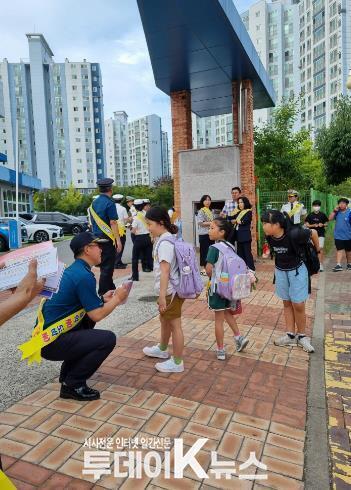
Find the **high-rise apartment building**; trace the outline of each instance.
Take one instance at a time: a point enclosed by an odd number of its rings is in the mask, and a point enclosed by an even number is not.
[[[232,114],[225,114],[217,116],[212,116],[200,118],[194,114],[192,114],[192,120],[193,148],[203,148],[221,146],[233,144]]]
[[[105,120],[105,137],[107,172],[107,176],[113,178],[117,185],[153,185],[154,180],[170,174],[168,143],[168,137],[167,132],[162,131],[161,122],[161,118],[155,114],[146,116],[128,123],[128,115],[123,111],[116,111],[113,118]]]
[[[348,71],[351,67],[351,0],[301,0],[299,5],[300,21],[300,60],[302,103],[301,123],[302,127],[317,131],[324,125],[328,126],[334,115],[337,101],[340,96],[347,94],[346,84],[348,75]]]
[[[16,145],[18,145],[20,171],[41,178],[43,188],[57,187],[66,188],[72,183],[79,189],[95,188],[97,178],[105,176],[105,170],[102,85],[100,67],[98,63],[91,63],[84,60],[80,62],[70,62],[67,58],[64,63],[55,63],[51,49],[42,34],[27,34],[29,49],[29,60],[22,60],[18,63],[9,63],[6,59],[0,63],[0,78],[3,86],[4,108],[4,118],[0,120],[0,152],[7,154],[8,167],[15,168]]]

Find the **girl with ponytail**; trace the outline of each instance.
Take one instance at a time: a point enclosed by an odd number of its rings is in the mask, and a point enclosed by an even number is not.
[[[180,278],[179,269],[177,263],[174,245],[168,241],[162,240],[159,244],[154,246],[154,260],[155,290],[159,296],[158,301],[158,307],[160,315],[161,333],[160,343],[151,347],[145,347],[143,351],[145,355],[167,360],[163,362],[158,362],[154,367],[161,372],[184,372],[184,367],[183,358],[184,338],[181,326],[181,312],[184,301],[177,295],[175,287],[179,284]],[[161,207],[152,207],[146,214],[146,221],[150,232],[153,237],[158,240],[162,239],[168,236],[177,234],[178,228],[176,225],[172,224],[168,213],[166,209]],[[172,337],[173,356],[169,358],[168,346],[171,335]]]

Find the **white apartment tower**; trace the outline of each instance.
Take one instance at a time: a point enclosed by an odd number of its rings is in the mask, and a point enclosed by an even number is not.
[[[217,116],[212,116],[200,118],[194,114],[192,114],[192,124],[193,144],[193,148],[204,148],[228,145],[233,144],[232,114],[225,114]]]
[[[300,59],[302,102],[301,126],[317,132],[324,125],[329,125],[335,112],[336,103],[339,97],[347,94],[346,82],[348,75],[348,71],[351,67],[351,0],[301,0],[299,7],[300,17]]]
[[[6,58],[0,64],[0,80],[3,86],[4,118],[0,120],[0,152],[7,154],[8,168],[14,168],[16,151],[18,145],[20,171],[41,179],[43,188],[58,187],[67,188],[72,182],[76,188],[83,190],[95,188],[97,178],[103,177],[105,173],[103,111],[101,74],[99,64],[86,61],[55,63],[51,49],[42,34],[27,34],[29,49],[29,60],[22,60],[18,63],[9,63]]]
[[[119,186],[128,185],[130,180],[129,161],[129,150],[128,127],[128,116],[125,111],[115,111],[112,118],[105,120],[105,139],[106,155],[107,177],[114,178],[115,184]]]

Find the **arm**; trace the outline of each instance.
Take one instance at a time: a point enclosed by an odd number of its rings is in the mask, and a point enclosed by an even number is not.
[[[29,265],[28,273],[20,283],[16,289],[13,295],[2,304],[0,314],[0,326],[27,306],[34,297],[42,291],[45,280],[38,280],[37,275],[37,260],[32,260]]]
[[[206,221],[206,218],[203,212],[199,211],[197,220],[200,227],[205,227],[203,228],[209,227],[211,223],[210,221]]]
[[[212,276],[213,269],[213,265],[209,263],[207,263],[205,267],[205,270],[208,277],[211,278]]]
[[[311,239],[315,248],[319,254],[320,251],[319,242],[318,234],[316,230],[311,230]]]
[[[93,322],[98,322],[106,317],[119,305],[128,297],[128,293],[124,287],[121,287],[116,289],[113,295],[110,294],[110,292],[106,293],[107,298],[107,302],[106,302],[100,307],[90,311],[86,313]]]
[[[161,261],[160,264],[160,269],[161,273],[160,282],[159,304],[159,309],[160,313],[163,313],[166,309],[167,307],[166,302],[166,298],[169,279],[170,273],[170,263],[169,263],[165,261]]]
[[[338,205],[332,212],[333,213],[330,213],[329,217],[329,221],[333,221],[335,218],[339,210],[339,209]]]

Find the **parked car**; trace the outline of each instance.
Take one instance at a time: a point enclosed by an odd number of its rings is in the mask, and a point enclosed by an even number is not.
[[[61,227],[63,230],[64,234],[73,235],[79,234],[81,232],[87,230],[88,224],[83,222],[76,218],[71,217],[63,213],[59,212],[37,212],[32,215],[27,213],[20,214],[21,218],[28,219],[31,215],[30,221],[32,223],[53,225]]]
[[[0,218],[0,252],[4,252],[9,250],[9,218]],[[28,242],[28,236],[27,231],[24,225],[22,223],[21,226],[21,231],[22,243],[24,243]]]
[[[28,237],[28,241],[39,243],[51,240],[56,240],[62,238],[64,235],[63,230],[61,227],[53,225],[49,225],[42,223],[36,223],[27,220],[23,218],[20,218],[21,223],[23,223],[27,231]]]

